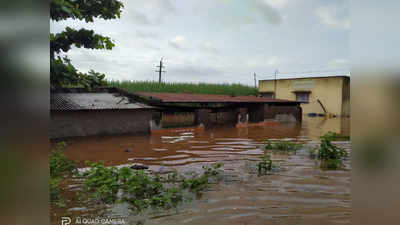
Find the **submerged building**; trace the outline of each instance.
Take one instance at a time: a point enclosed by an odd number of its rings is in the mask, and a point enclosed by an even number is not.
[[[329,114],[337,116],[343,116],[345,117],[350,116],[350,76],[329,76],[325,77],[316,77],[292,78],[265,80],[259,80],[259,92],[263,97],[285,99],[296,101],[301,103],[302,110],[304,114]]]
[[[110,135],[140,133],[148,134],[158,130],[173,128],[202,126],[206,128],[210,128],[221,125],[254,124],[262,122],[301,122],[302,116],[302,110],[299,102],[294,101],[253,96],[239,96],[200,94],[177,93],[147,93],[139,92],[133,93],[115,88],[99,88],[90,91],[82,88],[70,88],[51,93],[50,103],[51,107],[50,115],[51,121],[51,128],[50,135],[51,139],[101,135]]]
[[[91,91],[81,88],[70,88],[61,90],[50,95],[50,138],[57,138],[76,137],[102,135],[111,135],[133,133],[148,133],[151,131],[149,122],[153,117],[154,107],[137,102],[132,101],[117,90],[108,88],[98,89]]]

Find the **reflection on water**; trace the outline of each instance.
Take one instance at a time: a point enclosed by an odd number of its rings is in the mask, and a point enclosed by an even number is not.
[[[328,131],[332,131],[346,135],[349,135],[349,119],[332,118],[328,119],[321,117],[309,118],[304,116],[302,124],[287,123],[275,126],[240,128],[225,127],[214,129],[204,131],[200,133],[188,133],[140,136],[95,137],[69,141],[66,151],[66,156],[82,164],[86,160],[95,161],[104,160],[107,165],[116,165],[137,162],[153,165],[171,164],[182,165],[190,163],[194,161],[210,161],[206,158],[221,157],[228,157],[239,154],[251,154],[251,151],[259,148],[265,138],[272,139],[279,139],[292,138],[303,141],[314,140]]]
[[[208,130],[198,133],[185,133],[156,135],[135,137],[131,136],[105,137],[90,138],[70,141],[65,151],[67,157],[79,162],[82,166],[85,160],[95,161],[104,160],[107,165],[128,165],[136,163],[146,164],[154,171],[165,171],[175,168],[179,171],[196,170],[206,163],[222,162],[224,166],[224,182],[214,186],[203,195],[200,200],[175,212],[169,212],[165,215],[158,214],[142,218],[145,224],[300,224],[350,224],[350,174],[349,170],[331,171],[321,171],[314,160],[309,159],[306,148],[292,155],[274,154],[272,158],[280,165],[280,171],[271,175],[259,177],[255,171],[255,163],[263,153],[263,142],[264,138],[273,139],[292,139],[296,141],[307,143],[315,143],[319,137],[328,131],[333,131],[345,135],[349,135],[350,127],[349,119],[332,118],[328,119],[319,117],[311,118],[304,117],[302,124],[287,123],[276,126],[240,128],[225,127]],[[116,210],[130,221],[134,221],[138,219],[121,210]],[[338,144],[350,151],[350,142],[341,142]]]

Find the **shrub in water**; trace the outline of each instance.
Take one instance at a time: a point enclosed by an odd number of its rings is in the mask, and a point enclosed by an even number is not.
[[[311,157],[315,158],[315,156],[319,159],[321,160],[321,168],[328,169],[335,169],[342,168],[343,166],[343,159],[347,157],[347,153],[344,149],[340,148],[333,144],[331,142],[333,138],[331,134],[329,132],[325,135],[320,137],[321,143],[319,147],[320,148],[312,149],[309,152]]]

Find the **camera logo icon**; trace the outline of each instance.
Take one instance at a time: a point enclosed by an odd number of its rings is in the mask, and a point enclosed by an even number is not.
[[[61,220],[61,225],[69,225],[71,222],[71,218],[69,217],[62,217]]]

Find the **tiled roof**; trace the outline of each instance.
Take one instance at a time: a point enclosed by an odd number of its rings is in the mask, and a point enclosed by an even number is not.
[[[289,103],[290,102],[295,103],[295,101],[267,98],[263,97],[251,96],[237,96],[223,95],[201,94],[177,93],[157,93],[141,92],[137,92],[134,94],[141,96],[153,99],[154,100],[159,100],[165,103],[268,103],[281,102],[285,102]]]
[[[138,109],[153,108],[153,107],[139,103],[135,102],[130,102],[128,97],[122,95],[118,93],[51,93],[50,102],[51,110],[64,110],[68,111],[83,110],[90,110],[113,109]]]

